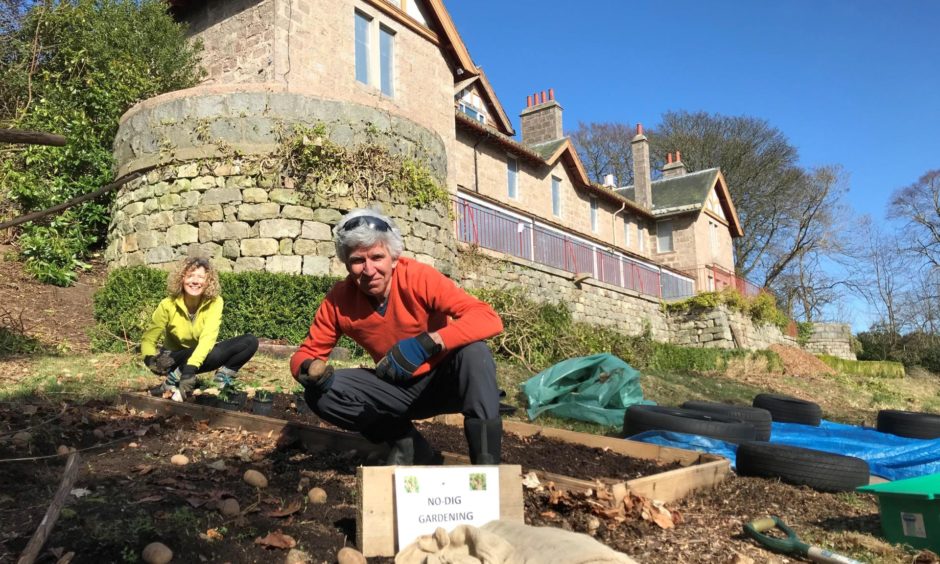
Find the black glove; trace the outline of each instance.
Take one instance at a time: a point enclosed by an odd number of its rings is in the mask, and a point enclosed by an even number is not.
[[[191,395],[196,386],[196,367],[188,364],[182,367],[181,371],[180,380],[178,384],[178,388],[183,399],[184,400]]]
[[[164,375],[168,373],[175,363],[170,351],[165,349],[156,355],[148,355],[144,357],[144,363],[146,367],[156,374],[160,375]]]
[[[308,359],[303,362],[296,380],[306,389],[312,386],[318,389],[322,392],[329,383],[334,374],[334,367],[321,360],[315,359]]]
[[[395,384],[400,384],[406,382],[412,378],[415,372],[427,359],[440,352],[442,347],[438,344],[426,332],[414,337],[401,340],[389,350],[385,357],[376,366],[375,373],[380,378]]]

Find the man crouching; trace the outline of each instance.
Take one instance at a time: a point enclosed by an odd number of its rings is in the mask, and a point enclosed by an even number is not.
[[[446,413],[462,413],[472,464],[500,464],[502,428],[494,360],[484,340],[502,332],[502,321],[490,306],[466,293],[433,267],[400,256],[404,247],[401,234],[388,217],[369,209],[352,210],[338,222],[333,232],[337,255],[350,274],[330,290],[318,308],[307,337],[290,361],[292,375],[304,386],[306,403],[323,419],[342,428],[359,432],[372,442],[387,442],[391,448],[386,464],[391,465],[432,464],[441,460],[411,421]],[[324,363],[342,334],[350,337],[371,355],[377,365],[374,370],[359,368],[335,370]]]

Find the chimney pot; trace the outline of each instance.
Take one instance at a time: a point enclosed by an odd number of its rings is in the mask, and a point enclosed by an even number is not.
[[[643,127],[641,123],[638,123],[636,127],[636,134],[639,135],[643,135]]]
[[[541,91],[540,94],[540,103],[544,104],[546,101],[546,95],[545,91]]]
[[[526,107],[531,107],[532,103],[532,96],[530,95],[528,95],[526,101]]]
[[[680,151],[676,151],[676,159],[675,157],[676,162],[680,162],[681,160],[681,153]]]
[[[554,100],[554,92],[553,88],[550,88],[548,91],[548,99],[550,100]]]
[[[673,162],[672,157],[672,153],[667,153],[667,164],[671,164]]]

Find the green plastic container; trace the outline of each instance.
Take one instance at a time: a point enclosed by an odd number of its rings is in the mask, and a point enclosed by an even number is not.
[[[907,544],[915,548],[925,548],[940,552],[940,473],[919,477],[859,487],[857,491],[874,493],[878,496],[882,528],[885,538],[891,542],[901,544]]]

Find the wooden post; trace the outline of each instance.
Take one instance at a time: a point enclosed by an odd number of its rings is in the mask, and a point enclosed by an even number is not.
[[[20,557],[17,564],[32,564],[36,559],[42,547],[45,543],[53,527],[59,516],[69,494],[78,476],[81,458],[76,451],[69,456],[58,490],[39,525]]]
[[[47,133],[12,129],[0,129],[0,142],[36,145],[62,146],[66,145],[67,141],[66,137],[59,135]]]

